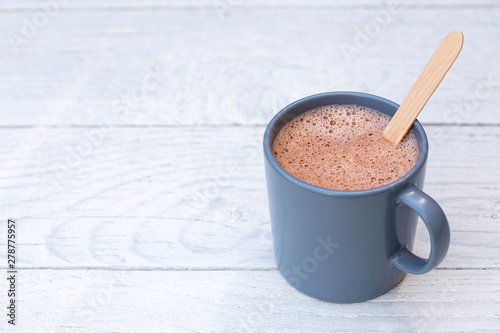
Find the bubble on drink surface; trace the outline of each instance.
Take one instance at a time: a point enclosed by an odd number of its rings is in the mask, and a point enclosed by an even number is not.
[[[420,154],[419,147],[412,129],[396,148],[380,136],[391,119],[388,115],[366,107],[355,105],[330,105],[317,108],[300,115],[288,123],[280,131],[273,142],[273,149],[276,160],[287,172],[304,181],[317,186],[339,190],[362,190],[385,185],[402,177],[416,164]]]

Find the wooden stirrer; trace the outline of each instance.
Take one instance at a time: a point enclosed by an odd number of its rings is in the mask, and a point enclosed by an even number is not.
[[[396,146],[400,143],[427,102],[441,82],[444,77],[460,53],[463,43],[463,34],[459,31],[453,31],[443,39],[408,94],[381,136]]]

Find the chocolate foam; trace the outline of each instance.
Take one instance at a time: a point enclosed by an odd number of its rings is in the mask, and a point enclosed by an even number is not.
[[[419,147],[412,129],[396,148],[380,136],[390,120],[390,116],[369,108],[356,105],[331,105],[317,108],[300,115],[288,123],[280,130],[273,143],[273,154],[280,165],[288,172],[294,176],[308,183],[324,188],[347,191],[369,189],[389,184],[406,174],[416,163],[420,154]]]

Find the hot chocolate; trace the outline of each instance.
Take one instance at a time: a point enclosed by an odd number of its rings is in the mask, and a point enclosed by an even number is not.
[[[310,184],[325,188],[348,191],[369,189],[389,184],[406,174],[416,163],[420,154],[418,145],[412,129],[396,148],[380,136],[390,120],[390,116],[366,107],[355,105],[331,105],[321,107],[305,112],[286,124],[280,131],[273,142],[273,154],[280,165],[288,172],[294,176]]]

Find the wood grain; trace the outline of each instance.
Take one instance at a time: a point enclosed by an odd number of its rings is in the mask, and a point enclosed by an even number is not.
[[[447,35],[441,42],[408,94],[384,131],[382,137],[391,142],[394,146],[398,145],[407,133],[430,98],[441,82],[461,51],[463,43],[463,34],[459,31],[454,31]]]
[[[500,303],[500,270],[472,271],[437,271],[421,276],[408,276],[392,291],[371,301],[354,304],[334,304],[315,300],[296,291],[275,271],[95,271],[25,270],[20,272],[20,287],[24,291],[19,295],[21,313],[19,331],[70,332],[283,332],[345,332],[358,328],[363,331],[378,332],[450,332],[450,328],[465,332],[494,332],[500,325],[498,310]],[[1,321],[0,327],[5,327],[5,321]]]
[[[19,260],[20,267],[29,268],[117,269],[140,270],[146,269],[177,270],[201,269],[206,270],[248,269],[276,269],[269,221],[227,220],[187,220],[179,217],[163,218],[136,216],[125,218],[84,217],[62,218],[18,218],[20,238],[19,246],[22,250]],[[479,220],[483,230],[469,230],[464,228],[464,222],[450,217],[452,224],[452,239],[450,248],[446,258],[438,269],[498,269],[500,265],[500,255],[499,231],[485,231],[489,221]],[[429,242],[426,228],[420,226],[416,237],[415,252],[423,257],[428,257]],[[240,207],[241,212],[246,215],[251,208]]]

